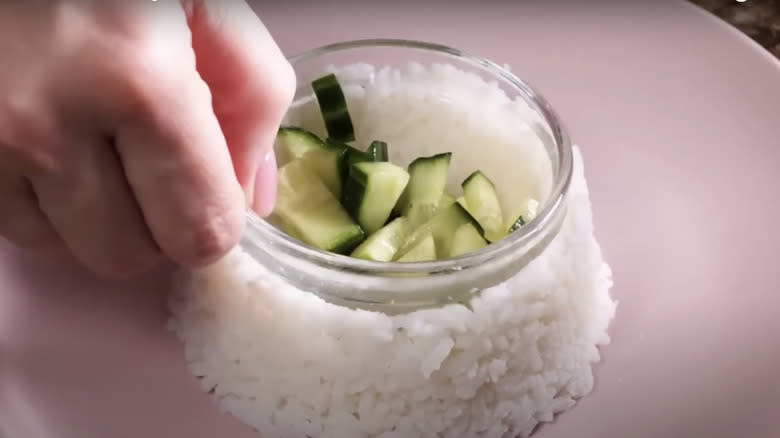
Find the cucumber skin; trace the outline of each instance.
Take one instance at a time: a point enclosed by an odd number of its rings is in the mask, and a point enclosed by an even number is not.
[[[332,73],[316,79],[310,83],[314,93],[329,137],[344,142],[350,142],[355,140],[354,131],[354,127],[351,119],[344,94],[338,79],[335,74]]]
[[[324,143],[327,147],[340,149],[341,154],[339,164],[339,172],[341,176],[342,184],[345,182],[349,175],[351,165],[357,163],[374,161],[371,155],[365,152],[353,147],[346,143],[333,138],[327,137]]]
[[[349,176],[351,169],[352,165],[363,162],[374,162],[373,158],[368,154],[348,145],[343,154],[343,161],[342,168],[344,173],[343,174],[345,178]]]
[[[474,178],[479,176],[483,176],[494,188],[492,181],[488,178],[479,170],[475,170],[470,174],[462,181],[461,186],[462,187],[469,185]]]
[[[382,141],[374,141],[368,146],[367,153],[372,156],[373,161],[380,162],[388,162],[388,154],[387,143]]]
[[[526,224],[526,221],[522,215],[521,214],[514,222],[510,228],[509,227],[508,233],[512,233]]]
[[[450,163],[452,152],[444,152],[446,153],[441,153],[429,156],[419,157],[414,160],[410,163],[408,167],[410,172],[416,166],[425,162],[434,160],[445,159]]]
[[[539,202],[534,199],[528,199],[521,208],[517,209],[511,217],[516,218],[506,227],[508,233],[512,233],[518,229],[526,225],[531,220],[535,218],[538,212]]]

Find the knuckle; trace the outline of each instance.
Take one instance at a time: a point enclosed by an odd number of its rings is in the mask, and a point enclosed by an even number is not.
[[[198,221],[191,232],[190,253],[185,259],[186,263],[195,266],[202,266],[213,262],[223,256],[237,244],[243,231],[243,210],[231,208],[222,210],[215,214],[205,215],[202,220]]]
[[[3,166],[13,167],[15,171],[27,174],[32,177],[36,177],[44,174],[49,175],[60,175],[64,172],[63,165],[57,154],[55,149],[40,145],[32,145],[20,143],[12,143],[0,142],[0,155],[5,162]]]
[[[33,115],[33,108],[25,109],[13,104],[10,99],[0,104],[0,156],[3,166],[12,166],[14,170],[35,175],[41,173],[55,173],[62,173],[61,152],[56,146],[56,142],[51,141],[55,136],[56,129],[47,112],[38,109]]]
[[[120,109],[127,112],[132,116],[150,113],[155,109],[160,99],[160,82],[162,78],[163,69],[155,59],[150,56],[143,50],[128,50],[117,63],[119,67],[114,76],[116,91],[120,98],[114,101],[120,105]]]

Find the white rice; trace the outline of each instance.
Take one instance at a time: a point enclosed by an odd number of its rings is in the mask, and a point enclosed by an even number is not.
[[[221,407],[260,432],[263,438],[339,438],[366,437],[399,438],[527,437],[540,422],[548,422],[594,388],[591,364],[599,360],[598,346],[609,343],[607,329],[617,305],[610,297],[611,274],[594,237],[591,210],[580,151],[575,147],[575,163],[567,216],[559,234],[539,257],[508,281],[485,291],[472,301],[473,312],[458,304],[396,316],[339,307],[291,286],[259,264],[239,248],[214,265],[195,273],[194,289],[171,297],[172,327],[185,344],[189,369],[201,379],[203,391],[213,391]],[[449,67],[375,71],[369,65],[340,71],[342,80],[364,68],[359,77],[373,78],[359,87],[349,87],[349,101],[359,140],[386,139],[400,162],[428,153],[452,149],[454,173],[469,173],[477,162],[499,186],[513,188],[502,193],[503,201],[515,204],[530,195],[545,196],[550,186],[550,165],[542,160],[544,152],[529,125],[522,122],[533,117],[526,104],[511,101],[495,86]],[[433,105],[440,96],[445,83],[450,103],[424,115],[414,109],[421,99]],[[318,123],[310,105],[299,109],[296,118]],[[396,123],[371,124],[370,119]],[[505,168],[508,161],[514,162],[511,172]],[[511,142],[515,152],[506,152]]]

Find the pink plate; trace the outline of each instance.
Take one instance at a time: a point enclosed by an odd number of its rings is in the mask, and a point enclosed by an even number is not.
[[[442,42],[509,65],[538,89],[554,104],[585,156],[598,235],[615,275],[614,296],[621,302],[611,332],[614,342],[604,350],[604,362],[596,367],[597,389],[574,408],[540,431],[537,437],[727,438],[780,436],[780,268],[778,262],[780,207],[780,64],[759,46],[710,15],[682,1],[567,2],[533,1],[427,2],[331,2],[277,2],[257,6],[269,28],[288,55],[336,40],[376,37],[395,37]],[[108,438],[131,437],[201,438],[259,438],[258,434],[220,412],[185,368],[182,347],[165,328],[164,294],[171,281],[163,272],[126,284],[98,281],[79,269],[36,261],[5,244],[0,244],[0,432],[5,438]]]

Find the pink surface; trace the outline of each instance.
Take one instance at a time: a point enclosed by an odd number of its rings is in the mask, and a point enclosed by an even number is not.
[[[780,340],[780,270],[778,264],[780,202],[780,64],[755,44],[707,14],[681,2],[567,2],[476,2],[395,4],[328,1],[315,8],[309,1],[257,7],[288,55],[330,41],[370,37],[404,37],[446,43],[510,65],[550,100],[584,151],[598,234],[615,276],[614,296],[621,302],[612,329],[613,340],[596,370],[597,390],[538,434],[540,438],[651,437],[780,437]],[[76,268],[36,262],[0,242],[0,435],[6,438],[207,437],[256,438],[260,436],[218,411],[185,369],[182,348],[166,330],[163,297],[170,281],[162,272],[126,284],[98,281]]]

